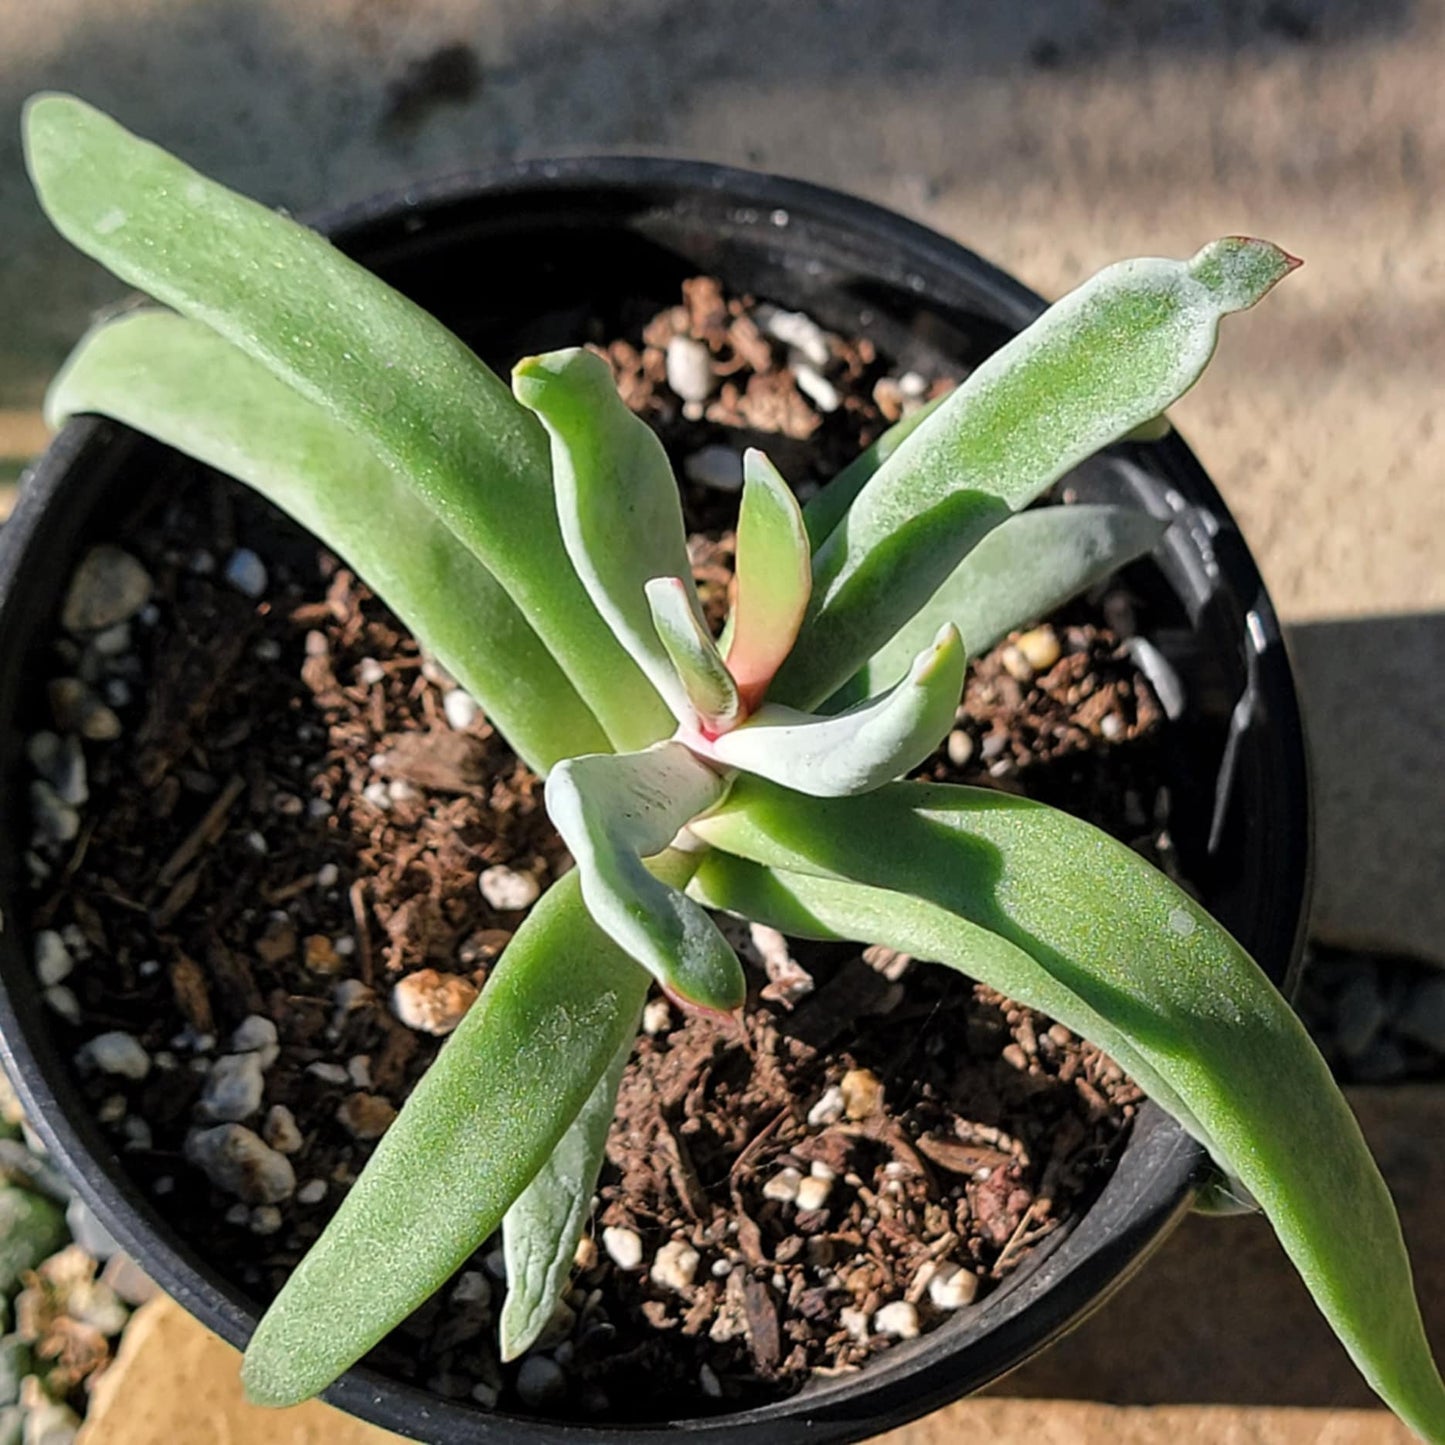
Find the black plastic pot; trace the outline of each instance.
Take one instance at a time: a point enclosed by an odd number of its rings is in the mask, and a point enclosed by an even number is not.
[[[872,205],[805,184],[718,167],[650,159],[613,158],[518,164],[406,192],[320,219],[340,245],[440,316],[500,368],[525,352],[604,335],[675,300],[680,279],[700,272],[812,316],[836,332],[871,336],[884,352],[924,372],[974,362],[1040,312],[1040,298],[959,246]],[[1235,524],[1188,448],[1175,435],[1157,444],[1120,447],[1080,471],[1077,489],[1094,500],[1125,499],[1175,519],[1155,559],[1130,575],[1167,623],[1152,636],[1183,676],[1190,709],[1178,725],[1171,828],[1184,866],[1214,912],[1285,988],[1298,955],[1309,873],[1308,795],[1297,702],[1274,611]],[[1202,1163],[1200,1150],[1152,1106],[1145,1109],[1103,1194],[1072,1231],[1040,1248],[1023,1271],[985,1301],[922,1339],[892,1349],[858,1375],[824,1382],[769,1408],[661,1426],[564,1426],[485,1413],[355,1369],[328,1393],[342,1408],[419,1440],[616,1445],[671,1428],[699,1440],[784,1444],[866,1438],[972,1391],[1017,1365],[1093,1310],[1147,1255],[1188,1207]],[[101,1220],[159,1283],[224,1338],[244,1344],[257,1308],[176,1237],[129,1175],[79,1095],[64,1045],[33,981],[29,941],[16,926],[27,811],[13,802],[7,831],[0,833],[0,1023],[7,1059],[41,1135]],[[0,542],[0,771],[6,799],[25,797],[23,737],[38,721],[40,665],[65,582],[83,546],[110,535],[134,493],[188,464],[107,421],[72,422],[33,470]]]

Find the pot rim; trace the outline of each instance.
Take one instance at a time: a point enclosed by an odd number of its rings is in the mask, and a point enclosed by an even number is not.
[[[680,1430],[696,1438],[778,1442],[860,1438],[905,1422],[958,1396],[956,1355],[976,1356],[969,1381],[1003,1374],[1071,1328],[1131,1275],[1190,1207],[1204,1152],[1152,1104],[1141,1111],[1128,1145],[1149,1183],[1126,1202],[1125,1226],[1093,1239],[1087,1221],[1100,1213],[1101,1195],[1070,1231],[1049,1244],[1026,1275],[988,1298],[1012,1302],[993,1328],[961,1342],[939,1341],[946,1327],[887,1353],[861,1373],[749,1411],[657,1424],[595,1426],[492,1414],[355,1367],[324,1398],[386,1428],[423,1440],[622,1445],[641,1436]],[[570,194],[665,199],[671,212],[731,204],[742,226],[823,224],[855,238],[869,250],[873,271],[927,297],[926,272],[954,276],[996,320],[1018,329],[1047,305],[1036,293],[957,243],[871,202],[805,181],[705,162],[630,155],[530,159],[469,170],[313,214],[307,219],[346,249],[362,244],[377,227],[410,231],[446,224],[448,210],[482,198],[566,199]],[[36,1129],[102,1223],[170,1295],[233,1344],[244,1345],[257,1320],[243,1294],[220,1277],[164,1223],[88,1112],[68,1109],[78,1100],[30,974],[28,950],[11,971],[21,986],[0,985],[0,1048]],[[1300,955],[1310,870],[1308,787],[1298,704],[1276,616],[1255,566],[1220,496],[1176,434],[1153,452],[1188,488],[1211,533],[1212,554],[1244,603],[1254,699],[1274,730],[1285,839],[1293,841],[1293,856],[1281,862],[1272,955],[1260,960],[1287,989]],[[126,430],[101,419],[72,420],[28,474],[16,511],[0,533],[0,620],[18,610],[15,569],[75,470],[94,465]],[[1084,1289],[1059,1290],[1041,1265],[1061,1248],[1075,1257],[1065,1281]],[[14,930],[2,929],[0,947],[15,951]]]

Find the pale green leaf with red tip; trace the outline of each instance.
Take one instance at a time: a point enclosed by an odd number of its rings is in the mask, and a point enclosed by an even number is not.
[[[870,477],[814,557],[814,596],[798,642],[775,680],[774,698],[812,708],[837,689],[927,601],[972,547],[1011,511],[1021,509],[1081,460],[1162,412],[1196,381],[1214,350],[1220,318],[1256,302],[1297,263],[1274,245],[1244,238],[1227,238],[1205,247],[1187,262],[1145,257],[1111,266],[1071,293],[981,365]]]
[[[737,685],[697,610],[695,592],[681,578],[651,578],[644,587],[656,634],[671,662],[678,679],[704,731],[716,733],[731,727],[738,719],[742,706]],[[692,726],[691,718],[682,718],[683,725]]]
[[[768,703],[744,724],[712,742],[709,753],[720,762],[815,797],[834,797],[867,791],[904,774],[929,755],[952,726],[961,691],[966,658],[957,629],[948,624],[914,662],[908,676],[889,693],[836,716],[821,718]]]
[[[745,711],[752,711],[760,704],[771,680],[793,646],[806,611],[811,590],[810,546],[797,499],[764,453],[750,448],[744,455],[744,484],[737,530],[734,603],[728,631],[727,666],[736,681]]]
[[[709,916],[675,887],[656,878],[641,861],[668,849],[680,829],[725,798],[729,782],[681,743],[669,740],[640,753],[590,755],[559,762],[547,779],[545,792],[547,812],[576,860],[583,896],[594,919],[613,941],[652,974],[670,994],[697,1007],[725,1013],[742,1005],[745,989],[738,958]]]

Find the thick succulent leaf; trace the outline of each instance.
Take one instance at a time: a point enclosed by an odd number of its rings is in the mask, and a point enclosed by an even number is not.
[[[499,1322],[501,1360],[517,1358],[536,1341],[550,1321],[571,1277],[577,1247],[588,1219],[623,1074],[632,1051],[633,1038],[629,1035],[545,1164],[505,1214],[502,1227],[507,1290]]]
[[[815,552],[835,529],[862,488],[908,437],[948,399],[946,394],[919,407],[893,424],[837,474],[811,498],[803,510],[804,522],[811,547]]]
[[[513,389],[520,402],[539,417],[550,438],[556,507],[567,552],[602,616],[680,722],[689,718],[689,704],[667,652],[653,626],[644,585],[659,575],[684,578],[689,602],[701,624],[702,616],[693,585],[678,488],[662,444],[653,430],[621,401],[608,364],[594,353],[578,348],[526,358],[513,369]]]
[[[952,726],[962,687],[966,658],[957,630],[949,623],[915,659],[909,673],[890,693],[833,717],[821,718],[771,704],[764,705],[749,721],[711,743],[710,754],[720,762],[817,797],[835,797],[868,791],[904,774],[929,755]]]
[[[543,1165],[633,1031],[649,978],[595,925],[582,900],[578,877],[570,873],[551,888],[517,932],[483,991],[413,1092],[327,1228],[302,1260],[260,1323],[246,1353],[242,1374],[248,1395],[258,1403],[283,1407],[319,1393],[438,1288],[494,1229]],[[692,859],[669,859],[659,864],[673,884],[684,885],[695,865]]]
[[[774,675],[792,648],[806,610],[811,590],[810,549],[799,505],[790,488],[762,452],[751,448],[744,454],[744,483],[737,529],[735,599],[729,623],[727,663],[748,712],[758,707]]]
[[[619,746],[643,746],[668,731],[665,714],[591,602],[566,555],[551,498],[547,441],[544,432],[479,358],[437,321],[313,232],[220,186],[73,97],[49,95],[32,99],[25,112],[26,159],[42,205],[62,235],[129,283],[217,331],[358,437],[417,492],[508,592]]]
[[[544,773],[557,760],[581,750],[607,749],[608,738],[529,624],[495,579],[411,490],[357,437],[208,328],[170,312],[142,311],[102,324],[83,341],[51,386],[46,411],[53,426],[79,412],[98,412],[116,418],[256,488],[351,563],[471,694],[528,764]]]
[[[863,797],[814,801],[745,777],[723,807],[694,826],[704,840],[768,868],[885,891],[882,898],[791,882],[799,907],[832,931],[973,969],[1025,1001],[1069,1017],[1065,992],[1129,1040],[1120,1062],[1145,1067],[1166,1084],[1184,1123],[1262,1207],[1317,1303],[1373,1388],[1411,1427],[1433,1442],[1445,1442],[1445,1392],[1424,1335],[1396,1213],[1356,1121],[1303,1027],[1264,974],[1205,910],[1128,848],[1082,822],[1037,804],[985,790],[896,783]],[[1025,972],[988,977],[996,956],[978,950],[972,928],[955,929],[958,920],[988,930],[1032,958],[1049,986],[1033,993]],[[724,902],[725,886],[707,893]]]
[[[987,360],[873,473],[814,557],[814,596],[798,644],[777,678],[774,697],[810,708],[837,689],[928,600],[971,547],[1010,510],[1019,510],[1078,462],[1161,412],[1193,384],[1212,355],[1221,316],[1255,303],[1296,264],[1277,247],[1262,241],[1231,237],[1208,245],[1187,262],[1148,258],[1112,265],[1069,295]],[[907,528],[913,544],[901,554],[894,541]]]
[[[548,777],[545,793],[548,813],[575,858],[587,907],[603,931],[683,1003],[724,1013],[740,1006],[746,990],[738,958],[708,915],[678,889],[652,875],[640,860],[666,851],[681,828],[725,797],[729,783],[680,742],[668,741],[641,753],[592,755],[561,761]]]
[[[979,656],[1011,631],[1027,626],[1156,545],[1168,524],[1138,508],[1106,505],[1077,505],[1040,508],[1015,515],[987,534],[961,562],[935,594],[829,703],[829,710],[878,693],[904,676],[913,657],[945,621],[957,625],[969,656]]]
[[[716,733],[733,725],[742,709],[739,690],[733,676],[695,608],[692,588],[679,577],[653,578],[646,583],[645,593],[656,634],[672,664],[689,704],[689,711],[678,720],[689,728],[700,722],[705,730]]]

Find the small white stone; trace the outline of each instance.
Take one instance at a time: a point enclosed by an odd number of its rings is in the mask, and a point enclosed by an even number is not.
[[[150,1071],[151,1061],[149,1054],[133,1035],[119,1030],[100,1034],[88,1041],[78,1052],[77,1061],[82,1068],[91,1068],[105,1074],[137,1081],[144,1079]]]
[[[227,1223],[236,1226],[245,1227],[249,1225],[251,1214],[251,1208],[241,1202],[230,1206],[223,1217]]]
[[[758,307],[755,315],[758,323],[766,333],[784,344],[797,350],[816,367],[826,366],[830,355],[827,334],[819,325],[804,313],[783,310],[769,306]]]
[[[390,780],[387,784],[387,795],[391,803],[403,803],[416,801],[424,795],[416,786],[406,779],[397,778]]]
[[[42,731],[32,736],[27,742],[27,755],[35,771],[51,786],[62,803],[77,808],[86,803],[89,797],[86,763],[80,739],[73,735],[60,736],[54,732]]]
[[[837,1173],[834,1169],[822,1160],[814,1160],[810,1162],[809,1174],[816,1179],[831,1181],[836,1179]]]
[[[269,845],[264,835],[258,830],[251,830],[245,835],[244,842],[245,846],[254,856],[265,857],[269,851]]]
[[[79,834],[80,818],[76,809],[63,801],[51,784],[42,779],[35,779],[30,782],[29,793],[34,828],[31,840],[38,844],[55,846],[73,841]]]
[[[949,733],[946,744],[946,750],[950,763],[956,767],[963,767],[968,763],[974,753],[974,742],[970,733],[961,729],[955,729]]]
[[[874,1314],[872,1324],[875,1331],[894,1338],[906,1340],[916,1338],[921,1331],[916,1306],[906,1301],[898,1300],[885,1305]]]
[[[262,1015],[253,1014],[245,1018],[232,1034],[230,1042],[230,1050],[236,1054],[258,1054],[262,1070],[271,1068],[279,1055],[279,1038],[276,1024],[269,1018]]]
[[[977,1275],[950,1260],[939,1265],[928,1285],[929,1300],[938,1309],[948,1311],[960,1309],[972,1303],[978,1294],[979,1282]]]
[[[253,599],[261,597],[266,590],[269,579],[266,566],[255,552],[246,548],[240,548],[233,552],[225,564],[223,575],[225,582],[243,595]]]
[[[671,1007],[665,998],[658,997],[650,1000],[644,1008],[642,1018],[642,1029],[648,1035],[654,1037],[665,1032],[671,1027],[672,1021]]]
[[[368,1090],[372,1087],[372,1083],[370,1067],[370,1057],[366,1055],[356,1055],[349,1059],[346,1066],[349,1080],[357,1089]]]
[[[806,363],[795,365],[794,374],[799,389],[812,400],[819,411],[828,414],[837,410],[841,404],[841,396],[836,387],[814,367]]]
[[[824,1126],[840,1121],[845,1113],[845,1103],[842,1091],[838,1085],[830,1085],[808,1113],[807,1121],[810,1126]]]
[[[1101,719],[1099,724],[1100,732],[1106,740],[1117,740],[1125,731],[1125,724],[1119,715],[1114,713],[1107,713]]]
[[[707,1363],[703,1363],[699,1370],[699,1385],[704,1395],[714,1399],[720,1399],[723,1393],[721,1383],[716,1373]]]
[[[306,1181],[297,1191],[295,1196],[298,1203],[305,1205],[314,1205],[320,1202],[325,1198],[328,1186],[325,1180],[318,1178]]]
[[[696,484],[727,493],[738,493],[743,485],[743,464],[741,455],[731,447],[715,444],[701,448],[684,458],[683,471],[686,479]]]
[[[357,674],[358,681],[365,686],[372,686],[383,682],[387,676],[385,670],[375,658],[365,657],[358,663]]]
[[[519,911],[531,906],[540,895],[540,885],[535,875],[497,864],[484,870],[479,879],[480,890],[486,902],[497,911]]]
[[[335,887],[339,881],[340,873],[338,866],[334,863],[325,863],[318,871],[316,875],[316,885],[322,889],[329,889]]]
[[[468,979],[429,968],[418,970],[405,976],[394,986],[391,997],[392,1012],[406,1027],[444,1037],[455,1029],[478,996],[478,990]]]
[[[476,701],[464,689],[456,688],[443,695],[443,711],[449,725],[455,731],[465,731],[475,722],[481,711]]]
[[[762,1188],[763,1196],[767,1199],[783,1203],[792,1203],[798,1199],[802,1176],[796,1168],[785,1167],[769,1178]]]
[[[869,1337],[869,1327],[868,1318],[865,1312],[857,1308],[845,1307],[839,1311],[838,1318],[841,1325],[856,1342],[866,1342]]]
[[[714,372],[708,348],[701,342],[687,336],[675,335],[668,341],[665,360],[667,381],[672,390],[685,401],[702,402],[710,395],[714,384]]]
[[[37,979],[43,987],[50,988],[63,982],[73,972],[74,960],[61,935],[54,930],[47,929],[37,933],[35,941],[35,968]]]
[[[103,690],[105,701],[111,708],[121,708],[129,706],[133,699],[133,694],[130,685],[123,678],[111,678],[105,681]]]
[[[609,1226],[603,1229],[602,1242],[606,1252],[619,1269],[631,1271],[639,1267],[643,1257],[643,1248],[640,1236],[630,1228]]]
[[[679,1293],[687,1292],[692,1286],[700,1260],[698,1251],[683,1241],[672,1241],[660,1248],[654,1259],[650,1272],[651,1280],[660,1287]]]
[[[905,396],[914,399],[920,399],[924,397],[928,389],[928,382],[922,375],[915,371],[909,371],[901,376],[898,380],[899,388]]]
[[[275,639],[271,638],[264,638],[256,643],[252,651],[256,660],[265,663],[274,663],[280,659],[282,652],[281,644]]]
[[[75,570],[62,608],[61,625],[70,632],[91,633],[105,629],[134,615],[149,601],[152,588],[151,578],[139,561],[118,547],[102,545],[92,549]]]
[[[381,811],[389,811],[391,804],[391,796],[385,782],[378,779],[368,783],[362,792],[363,799],[373,807]]]
[[[272,1148],[283,1154],[291,1154],[300,1150],[304,1141],[302,1134],[291,1110],[286,1105],[276,1104],[269,1109],[263,1127],[264,1141]]]
[[[252,1233],[261,1236],[268,1236],[276,1233],[282,1228],[283,1218],[280,1210],[273,1205],[261,1205],[252,1210],[249,1227]]]
[[[147,1152],[153,1148],[153,1133],[148,1121],[138,1116],[130,1115],[122,1121],[122,1132],[125,1150],[133,1152]]]
[[[315,1061],[307,1066],[306,1072],[325,1083],[337,1086],[344,1086],[350,1083],[349,1076],[346,1069],[342,1065],[324,1061]]]
[[[254,1052],[221,1056],[211,1066],[198,1108],[202,1118],[218,1122],[241,1122],[257,1112],[261,1106],[264,1090],[264,1080],[261,1055]]]
[[[247,1204],[275,1204],[291,1197],[295,1190],[295,1175],[289,1159],[268,1145],[250,1129],[236,1123],[225,1123],[210,1129],[193,1132],[186,1140],[185,1153],[188,1160],[201,1169],[218,1189],[238,1197]]]
[[[824,1208],[833,1188],[833,1180],[811,1175],[801,1181],[797,1193],[797,1206],[800,1212],[814,1211]]]
[[[89,646],[94,653],[103,658],[114,658],[122,656],[130,651],[132,643],[131,631],[128,622],[121,621],[95,634],[90,640]]]

